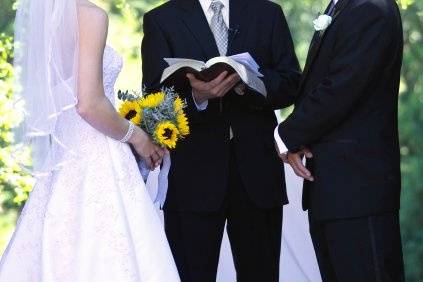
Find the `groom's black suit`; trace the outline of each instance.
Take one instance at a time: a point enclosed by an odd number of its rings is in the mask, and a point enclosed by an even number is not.
[[[228,230],[238,274],[240,281],[254,281],[259,275],[262,281],[277,281],[282,217],[282,205],[287,203],[283,169],[274,151],[273,130],[277,123],[273,110],[292,105],[300,77],[299,67],[294,51],[291,36],[281,8],[270,1],[256,0],[230,0],[229,17],[228,55],[249,52],[260,65],[268,94],[267,99],[251,90],[241,97],[231,90],[222,100],[210,100],[206,110],[198,111],[192,98],[192,90],[188,83],[184,89],[176,89],[188,102],[187,111],[192,133],[171,153],[172,165],[169,177],[169,190],[164,208],[166,230],[175,259],[183,281],[215,281],[220,244],[226,219],[228,220]],[[219,55],[214,37],[198,0],[172,0],[144,15],[144,38],[142,46],[143,72],[143,83],[149,92],[160,88],[160,78],[166,64],[163,58],[170,57],[189,58],[204,61]],[[230,141],[230,128],[235,136]]]
[[[315,156],[306,163],[315,178],[314,182],[305,181],[303,197],[304,208],[309,210],[311,234],[324,281],[403,281],[402,253],[398,219],[400,196],[400,160],[397,121],[397,106],[403,46],[402,27],[398,8],[394,0],[339,0],[333,11],[333,22],[323,34],[316,33],[311,45],[294,113],[279,126],[279,133],[290,152],[296,152],[303,148],[310,148]]]

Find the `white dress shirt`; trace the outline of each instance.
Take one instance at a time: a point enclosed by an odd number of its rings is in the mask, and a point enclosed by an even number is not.
[[[206,17],[208,23],[210,26],[211,20],[214,14],[210,6],[213,1],[211,0],[199,0],[200,3],[203,11]],[[217,0],[219,1],[224,5],[222,9],[222,13],[223,19],[227,27],[229,27],[229,0]],[[194,97],[193,98],[194,102],[197,108],[197,110],[202,111],[206,109],[208,105],[208,101],[207,100],[201,103],[197,103]]]
[[[280,127],[278,126],[277,126],[274,132],[274,138],[278,147],[280,153],[283,154],[287,153],[289,151],[285,144],[282,140],[279,134],[278,128]],[[334,4],[336,5],[339,0],[333,0]]]

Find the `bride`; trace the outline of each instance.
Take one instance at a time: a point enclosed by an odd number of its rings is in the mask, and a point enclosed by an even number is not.
[[[154,168],[160,163],[165,151],[153,144],[151,139],[139,128],[119,116],[113,106],[114,84],[122,66],[122,58],[106,44],[108,20],[104,11],[85,0],[21,0],[17,13],[15,39],[17,43],[15,68],[20,71],[20,95],[25,104],[25,128],[23,136],[31,142],[34,153],[34,172],[39,176],[28,201],[23,210],[13,237],[1,260],[0,269],[0,281],[121,281],[136,281],[166,282],[180,281],[161,222],[149,197],[128,143]]]

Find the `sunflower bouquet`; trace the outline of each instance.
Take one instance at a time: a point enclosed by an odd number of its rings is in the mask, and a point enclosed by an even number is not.
[[[163,88],[160,92],[149,94],[141,94],[118,91],[118,97],[121,102],[119,110],[120,115],[143,129],[153,140],[157,145],[170,150],[176,148],[178,141],[189,135],[190,131],[188,120],[184,111],[186,104],[172,88]],[[166,197],[168,184],[168,175],[171,163],[170,157],[167,153],[164,158],[158,177],[158,190],[155,202],[158,202],[162,208]],[[138,164],[141,174],[146,183],[150,171],[145,162],[141,159]]]
[[[169,149],[174,149],[178,141],[189,135],[189,130],[188,120],[184,111],[186,104],[172,88],[163,88],[160,92],[149,94],[141,94],[118,91],[118,97],[122,102],[119,111],[120,115],[143,129],[146,133],[150,135],[155,143],[159,146]]]

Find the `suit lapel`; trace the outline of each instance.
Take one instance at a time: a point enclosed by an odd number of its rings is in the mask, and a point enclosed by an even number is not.
[[[198,0],[179,0],[182,8],[185,12],[183,16],[182,15],[182,20],[188,29],[192,34],[204,52],[206,58],[209,59],[220,55],[212,32],[203,11],[201,6]]]
[[[335,7],[334,16],[333,16],[331,25],[321,34],[321,33],[316,31],[314,35],[310,46],[309,51],[307,58],[305,67],[303,72],[303,76],[300,85],[300,91],[301,91],[305,81],[306,81],[307,77],[309,74],[310,69],[319,53],[321,45],[324,40],[327,33],[337,18],[346,6],[348,2],[348,0],[339,0]],[[329,7],[328,8],[325,13],[328,11]]]
[[[244,12],[248,5],[248,0],[230,0],[229,14],[229,22],[228,47],[227,55],[232,55],[240,52],[242,48],[247,32],[249,21],[248,17],[245,16],[249,13]]]
[[[320,33],[316,31],[313,36],[310,45],[309,50],[307,56],[305,67],[303,73],[305,74],[308,70],[311,60],[313,56],[312,55],[314,52],[315,51],[317,42],[320,38]],[[331,4],[329,4],[324,13],[325,14],[327,14],[329,12]],[[320,16],[320,13],[319,14]]]

